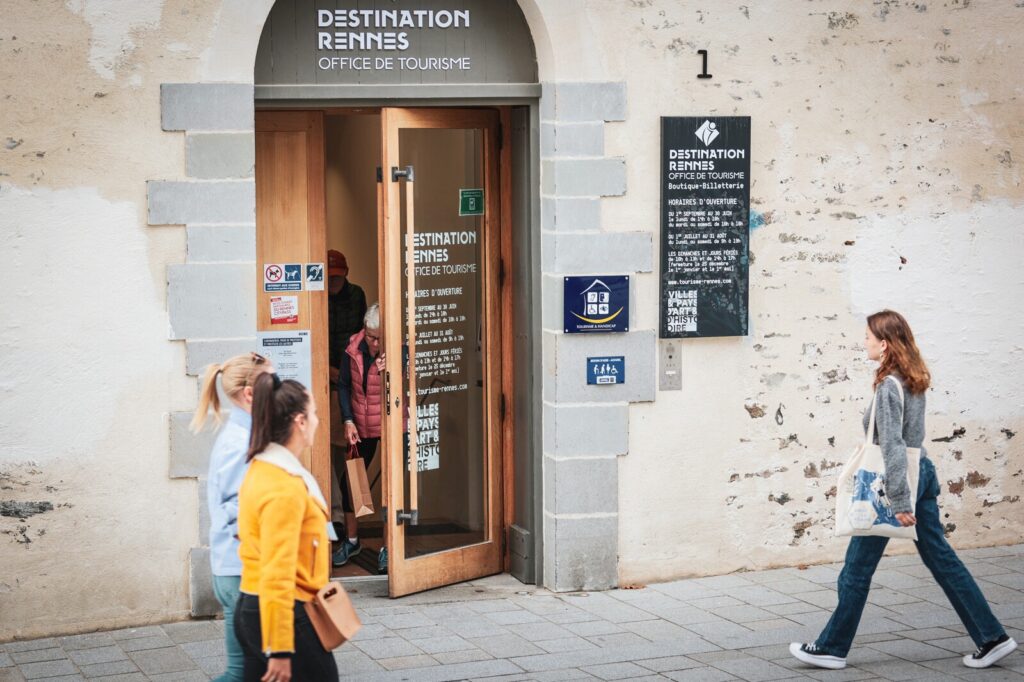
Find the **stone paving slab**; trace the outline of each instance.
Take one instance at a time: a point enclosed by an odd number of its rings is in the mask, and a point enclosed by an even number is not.
[[[745,680],[751,682],[798,679],[855,682],[862,680],[1004,680],[1024,682],[1024,653],[1013,654],[995,668],[978,672],[963,667],[960,658],[974,647],[964,627],[915,554],[882,559],[853,650],[844,671],[825,671],[808,667],[788,655],[788,642],[813,640],[835,606],[838,565],[775,569],[679,581],[634,589],[592,593],[553,594],[502,575],[394,600],[388,599],[384,582],[361,582],[349,591],[365,625],[355,640],[334,653],[343,679],[370,682],[484,680],[491,682],[557,682],[563,680]],[[0,682],[103,680],[126,682],[210,680],[218,676],[224,667],[223,621],[206,620],[174,623],[0,644]],[[1024,545],[968,550],[961,554],[1012,637],[1024,642]]]

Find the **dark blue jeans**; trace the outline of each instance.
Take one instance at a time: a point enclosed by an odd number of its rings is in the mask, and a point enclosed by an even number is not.
[[[973,577],[946,541],[937,502],[940,488],[934,466],[928,457],[922,456],[915,514],[918,538],[915,544],[923,562],[927,566],[960,617],[973,641],[979,646],[1003,636],[1004,629],[992,612]],[[838,579],[838,606],[815,644],[826,653],[845,658],[852,645],[867,599],[872,577],[887,545],[888,537],[858,536],[850,539],[843,568]]]

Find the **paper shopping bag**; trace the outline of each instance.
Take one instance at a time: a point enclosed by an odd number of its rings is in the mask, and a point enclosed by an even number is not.
[[[364,460],[358,455],[346,461],[348,483],[355,516],[360,517],[373,514],[374,510],[370,487]]]

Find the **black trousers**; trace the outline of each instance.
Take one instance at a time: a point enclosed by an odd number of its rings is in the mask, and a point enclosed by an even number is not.
[[[354,510],[347,475],[346,456],[349,449],[345,446],[332,445],[332,461],[342,495],[342,502],[344,511],[351,514]],[[374,438],[363,438],[357,445],[358,452],[364,461],[365,465],[368,470],[378,448],[380,437]]]
[[[336,682],[339,677],[336,662],[331,652],[324,649],[306,613],[303,602],[296,601],[294,608],[294,636],[295,652],[291,660],[293,682]],[[262,651],[262,638],[258,596],[242,593],[237,603],[234,622],[235,632],[244,654],[244,682],[259,682],[267,669],[267,658]]]

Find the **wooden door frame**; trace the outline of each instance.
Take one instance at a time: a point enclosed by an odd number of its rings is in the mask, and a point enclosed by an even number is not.
[[[515,481],[515,428],[514,409],[515,372],[521,365],[514,356],[513,306],[515,286],[510,275],[513,271],[512,174],[511,105],[435,104],[417,107],[414,103],[403,103],[403,108],[446,109],[486,109],[498,111],[500,123],[498,166],[498,207],[500,218],[498,229],[499,260],[496,274],[499,279],[498,303],[496,309],[499,313],[501,368],[501,386],[500,393],[503,410],[500,421],[500,466],[502,473],[501,537],[503,570],[509,571],[510,555],[508,533],[515,520],[515,492],[517,484],[535,488],[532,481]],[[281,125],[272,123],[273,117],[289,115],[320,116],[319,139],[319,172],[321,180],[325,177],[326,143],[323,122],[330,116],[380,115],[383,107],[376,105],[362,106],[265,106],[256,108],[256,131],[261,132]],[[324,406],[320,411],[322,424],[317,438],[323,437],[325,445],[318,444],[313,453],[310,468],[328,499],[329,507],[331,494],[330,412],[327,408],[328,395],[317,398]],[[320,189],[319,208],[320,239],[326,255],[326,196],[323,181],[315,183]],[[318,356],[326,374],[327,340],[325,336],[319,343],[314,339],[313,372],[316,377]],[[383,292],[383,230],[378,226],[378,290]],[[382,497],[389,488],[388,474],[382,466]],[[322,296],[321,313],[326,327],[327,297],[325,291]],[[380,191],[378,184],[378,221],[383,219]],[[257,272],[259,292],[262,292],[262,272]],[[383,460],[384,444],[382,440],[381,451]]]
[[[311,337],[311,369],[313,385],[309,388],[315,400],[322,423],[315,436],[312,450],[305,450],[300,458],[317,480],[322,490],[331,491],[330,424],[327,337],[327,291],[310,291],[304,285],[301,291],[285,293],[299,297],[299,323],[271,325],[268,307],[271,294],[263,290],[263,263],[282,262],[280,253],[268,253],[266,241],[261,236],[265,222],[260,219],[259,191],[261,180],[259,164],[255,164],[254,171],[257,197],[256,206],[256,242],[257,330],[262,331],[289,331],[309,329]],[[304,133],[306,142],[306,250],[300,259],[302,264],[326,262],[325,136],[323,112],[315,109],[291,111],[272,110],[255,112],[254,131],[257,137],[262,133]],[[305,273],[301,271],[300,276],[305,282]],[[285,262],[293,262],[290,256]]]

